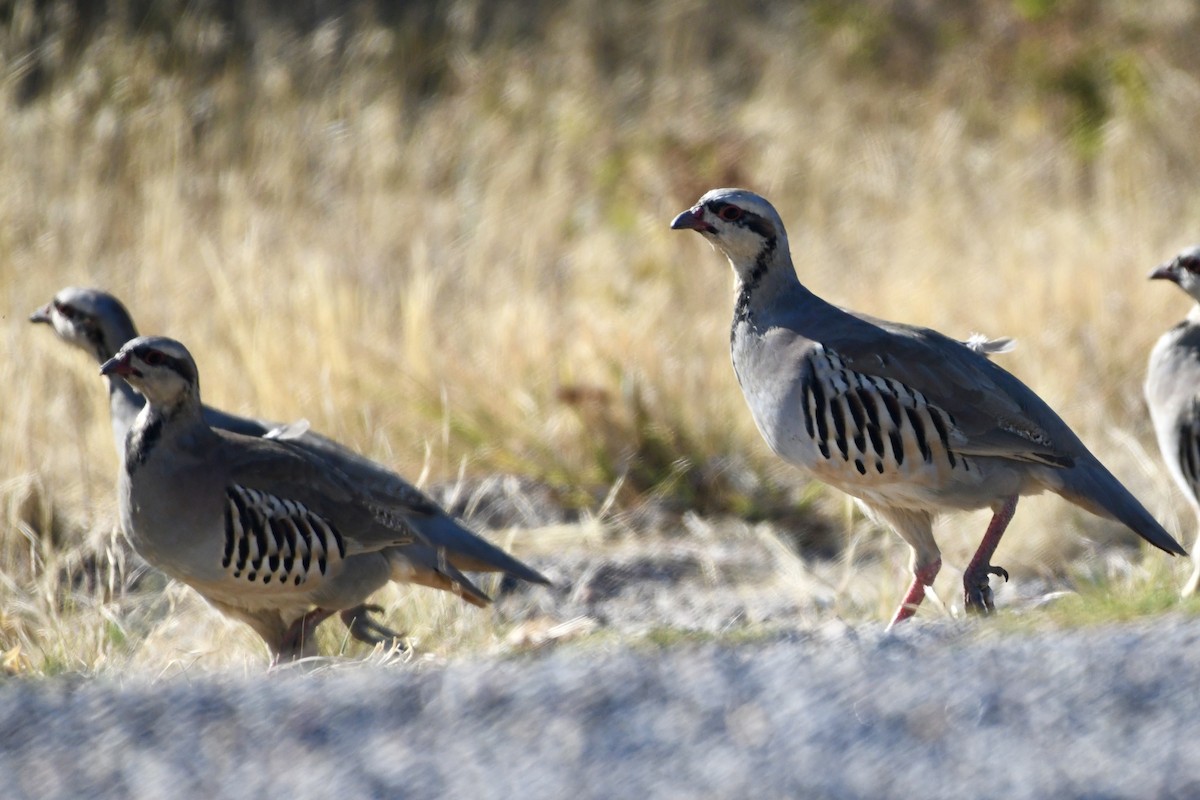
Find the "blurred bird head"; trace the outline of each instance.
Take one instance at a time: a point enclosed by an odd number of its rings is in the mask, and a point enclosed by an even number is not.
[[[1152,279],[1162,279],[1169,280],[1175,283],[1194,299],[1200,303],[1200,246],[1193,246],[1183,251],[1170,261],[1159,265],[1151,271],[1148,277]]]
[[[28,319],[32,322],[49,324],[62,340],[84,350],[101,363],[111,358],[124,343],[138,335],[128,311],[112,294],[93,289],[68,287],[59,291],[51,302],[33,312]]]

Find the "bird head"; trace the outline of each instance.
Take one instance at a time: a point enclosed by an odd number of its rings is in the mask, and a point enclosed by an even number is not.
[[[780,252],[786,255],[788,251],[786,233],[779,215],[769,201],[746,189],[723,188],[709,191],[691,208],[681,213],[672,221],[671,228],[677,230],[695,230],[728,258],[735,271],[742,280],[749,279],[754,269]]]
[[[185,398],[194,396],[198,399],[198,373],[194,360],[186,348],[179,342],[165,337],[138,337],[124,344],[116,355],[101,365],[99,374],[119,376],[144,395],[151,406],[169,407],[177,405]]]
[[[1149,275],[1149,279],[1162,279],[1172,281],[1198,302],[1200,302],[1200,246],[1193,246],[1179,253],[1175,258],[1156,267]]]
[[[33,312],[28,319],[32,322],[49,324],[62,340],[86,351],[101,363],[112,357],[123,344],[137,335],[135,326],[127,310],[113,295],[98,290],[72,287],[59,290],[51,302]]]

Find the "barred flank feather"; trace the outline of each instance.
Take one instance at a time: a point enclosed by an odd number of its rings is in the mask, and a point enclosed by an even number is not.
[[[344,559],[346,554],[344,539],[335,527],[300,503],[280,498],[265,492],[232,484],[226,491],[227,501],[225,511],[225,543],[222,565],[233,577],[268,584],[272,583],[302,585],[314,574],[326,575],[332,563]]]

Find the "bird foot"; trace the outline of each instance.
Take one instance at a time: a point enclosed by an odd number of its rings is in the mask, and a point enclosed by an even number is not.
[[[395,631],[370,617],[370,613],[381,614],[385,611],[381,606],[373,604],[364,604],[341,611],[341,618],[346,625],[351,636],[356,640],[372,645],[382,644],[391,646],[394,642],[402,650],[406,649],[403,643],[404,634]]]
[[[333,612],[318,608],[311,611],[295,621],[285,633],[281,641],[279,652],[276,656],[275,661],[281,663],[317,655],[315,636],[315,631],[318,625],[330,616]]]
[[[988,565],[975,572],[964,575],[964,602],[966,610],[971,613],[989,614],[994,611],[993,593],[990,586],[989,575],[1002,576],[1007,583],[1010,574],[1002,567]]]

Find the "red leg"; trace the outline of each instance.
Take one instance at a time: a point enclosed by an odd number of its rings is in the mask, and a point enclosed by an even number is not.
[[[1002,505],[996,510],[987,530],[973,558],[964,572],[964,605],[968,611],[986,613],[994,610],[988,576],[994,574],[1008,579],[1008,573],[1001,568],[992,566],[990,561],[1006,528],[1014,515],[1019,497],[1015,495],[1006,499]]]
[[[914,572],[914,579],[888,627],[890,628],[914,615],[925,596],[926,587],[931,585],[939,572],[942,564],[941,559],[937,559],[917,568]]]

